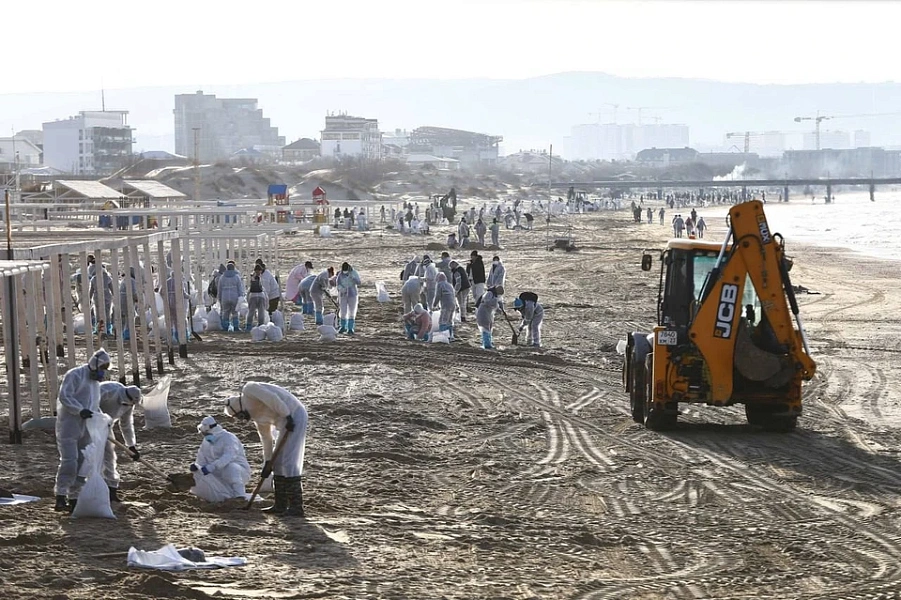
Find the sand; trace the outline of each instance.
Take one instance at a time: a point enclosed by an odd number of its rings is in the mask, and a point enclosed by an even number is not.
[[[764,433],[746,426],[742,408],[687,407],[677,430],[663,434],[648,431],[630,420],[615,343],[633,329],[647,329],[654,320],[658,273],[639,270],[641,251],[662,245],[667,227],[634,224],[625,210],[574,218],[577,252],[545,251],[543,231],[501,234],[502,255],[508,270],[508,292],[537,291],[546,309],[544,349],[512,346],[506,323],[497,323],[497,352],[479,350],[475,323],[464,324],[452,346],[407,342],[399,333],[399,271],[410,256],[447,237],[440,227],[428,238],[376,232],[317,239],[298,235],[282,256],[314,260],[317,267],[349,260],[364,278],[356,338],[321,345],[313,328],[278,343],[251,344],[248,336],[209,332],[177,366],[170,398],[174,427],[137,434],[143,455],[166,472],[184,471],[201,441],[195,427],[204,414],[221,414],[221,400],[248,380],[273,381],[298,393],[310,412],[305,479],[306,519],[278,519],[231,503],[215,506],[166,489],[166,481],[122,456],[122,503],[115,520],[72,520],[51,510],[57,455],[52,435],[27,431],[23,446],[0,445],[1,487],[45,498],[37,504],[0,508],[0,590],[6,598],[643,598],[789,598],[882,597],[901,588],[901,470],[897,456],[899,408],[897,264],[791,243],[794,282],[821,293],[799,297],[820,370],[806,391],[805,412],[794,434]],[[208,555],[247,556],[247,567],[173,574],[127,569],[124,552],[132,545],[149,551],[167,543],[202,548]],[[253,426],[229,422],[227,426],[245,442],[256,475],[262,460]],[[376,280],[385,280],[393,300],[385,306],[374,301]],[[719,218],[708,236],[721,239]]]

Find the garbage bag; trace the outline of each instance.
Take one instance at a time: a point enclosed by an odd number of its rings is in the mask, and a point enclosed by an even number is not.
[[[102,475],[103,459],[109,433],[111,417],[97,410],[91,418],[86,420],[86,427],[91,439],[90,443],[82,450],[82,465],[78,475],[86,480],[80,491],[77,504],[72,514],[74,518],[115,518],[111,507],[108,487]]]
[[[142,404],[145,416],[145,429],[162,428],[171,428],[171,418],[168,409],[168,399],[171,381],[171,377],[167,375],[162,378],[154,389],[144,394]]]
[[[246,318],[249,311],[248,304],[246,298],[242,297],[239,301],[236,308],[239,317],[243,319]]]
[[[304,324],[303,315],[300,313],[292,313],[290,320],[290,331],[301,331],[305,328]]]
[[[265,326],[257,326],[252,328],[251,333],[251,340],[254,342],[263,342],[266,338],[266,331]]]
[[[282,341],[284,337],[284,331],[274,323],[271,323],[266,326],[265,335],[266,339],[270,341],[277,342]]]
[[[85,319],[84,314],[79,313],[74,316],[72,325],[73,327],[73,332],[78,335],[84,335],[85,331]]]
[[[435,332],[431,334],[431,342],[436,343],[445,343],[445,344],[449,343],[449,333],[446,331],[438,331],[440,332]]]
[[[276,310],[270,314],[270,322],[280,329],[284,335],[285,330],[285,320],[282,311]]]
[[[375,285],[377,297],[377,301],[381,303],[390,302],[390,297],[388,292],[384,281],[377,281]]]
[[[218,310],[214,308],[207,315],[206,331],[221,331],[221,318]]]
[[[320,334],[319,341],[335,341],[337,338],[337,330],[334,326],[330,325],[321,325],[316,328]]]

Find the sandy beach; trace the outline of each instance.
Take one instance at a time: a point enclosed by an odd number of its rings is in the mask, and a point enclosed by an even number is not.
[[[794,260],[793,283],[818,293],[798,296],[819,371],[806,387],[804,413],[792,434],[765,433],[747,426],[742,408],[685,407],[676,431],[656,434],[631,421],[615,344],[629,332],[654,325],[659,269],[646,273],[638,268],[643,249],[661,248],[671,231],[665,226],[632,223],[629,211],[589,213],[571,219],[577,252],[546,251],[544,231],[500,233],[509,300],[525,289],[537,292],[546,310],[542,350],[513,345],[502,315],[495,328],[496,351],[483,351],[473,320],[459,327],[458,342],[449,345],[408,342],[400,333],[400,269],[413,254],[438,256],[449,227],[435,228],[428,238],[383,231],[339,233],[334,238],[290,237],[280,250],[282,280],[295,262],[312,259],[317,268],[349,261],[363,277],[356,337],[320,344],[316,331],[290,332],[282,343],[251,343],[248,334],[207,333],[172,374],[172,429],[143,432],[143,416],[137,416],[138,444],[147,460],[166,472],[186,471],[201,440],[195,427],[205,414],[222,415],[222,400],[249,379],[277,383],[297,393],[310,413],[304,479],[307,519],[274,518],[234,501],[215,506],[171,489],[152,471],[120,455],[123,504],[116,509],[117,520],[74,520],[51,510],[58,454],[52,434],[26,431],[23,446],[0,445],[0,487],[44,498],[28,506],[0,507],[0,593],[10,599],[176,598],[578,598],[582,599],[801,598],[889,598],[901,588],[901,466],[899,462],[901,381],[896,363],[901,348],[897,264],[840,250],[794,243],[791,231],[782,231]],[[209,555],[245,556],[248,566],[177,574],[126,568],[125,553],[130,546],[152,551],[168,543],[199,547]],[[256,480],[263,458],[253,426],[229,421],[225,425],[244,441]],[[392,302],[376,302],[375,281],[386,281]],[[722,240],[723,219],[710,219],[708,238]],[[463,262],[469,249],[451,253]],[[488,262],[495,250],[480,251]]]

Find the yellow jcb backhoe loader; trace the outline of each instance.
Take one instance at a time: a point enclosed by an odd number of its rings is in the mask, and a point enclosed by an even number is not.
[[[661,254],[660,282],[657,306],[657,324],[652,333],[634,332],[628,336],[622,379],[630,398],[632,418],[650,429],[663,430],[676,425],[680,403],[701,403],[718,406],[744,404],[748,422],[776,432],[793,430],[802,411],[801,385],[813,377],[816,366],[811,358],[795,295],[788,275],[793,262],[785,256],[782,235],[770,232],[761,201],[750,201],[733,206],[729,212],[729,230],[723,244],[691,239],[672,239]],[[642,258],[642,270],[651,271],[653,256],[646,253]]]

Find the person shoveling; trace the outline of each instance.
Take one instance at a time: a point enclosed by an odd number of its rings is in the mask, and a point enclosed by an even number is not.
[[[270,475],[274,475],[275,505],[262,510],[270,514],[304,517],[302,475],[308,414],[302,402],[287,390],[274,384],[250,381],[244,385],[240,395],[228,398],[225,402],[225,414],[245,421],[254,420],[262,444],[264,463],[261,475],[261,481],[248,503],[248,509],[263,483]],[[273,430],[278,433],[278,447],[274,448]]]

